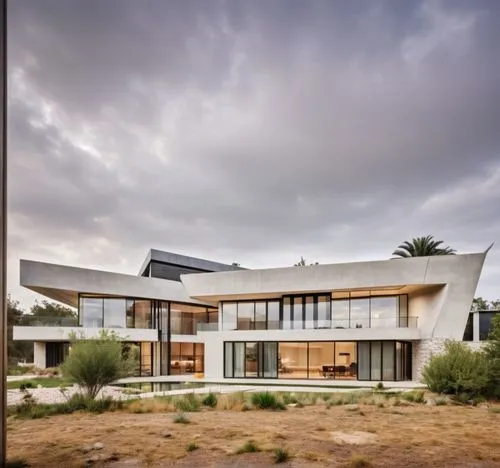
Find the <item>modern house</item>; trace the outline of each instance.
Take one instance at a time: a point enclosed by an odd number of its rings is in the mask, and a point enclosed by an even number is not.
[[[141,376],[165,376],[199,373],[209,379],[240,383],[244,379],[283,381],[311,380],[326,382],[333,380],[388,381],[419,380],[422,368],[432,353],[441,351],[445,339],[463,340],[471,305],[487,252],[471,254],[253,270],[151,249],[137,276],[21,260],[21,284],[34,291],[78,309],[77,319],[56,319],[14,328],[14,339],[34,341],[35,364],[42,368],[59,365],[67,352],[72,332],[96,337],[102,329],[114,331],[126,342],[140,350]]]

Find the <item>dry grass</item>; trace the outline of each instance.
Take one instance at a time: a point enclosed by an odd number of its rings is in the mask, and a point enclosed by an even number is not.
[[[89,455],[82,452],[82,447],[100,441],[106,446],[99,454],[114,454],[119,461],[105,464],[110,467],[126,466],[127,460],[135,460],[138,466],[166,467],[170,466],[195,467],[269,466],[274,464],[274,456],[276,448],[286,448],[293,456],[293,467],[325,466],[468,467],[472,468],[500,466],[500,414],[484,408],[457,406],[428,406],[411,403],[407,406],[394,407],[394,397],[371,395],[356,397],[333,395],[327,399],[304,396],[296,398],[305,405],[278,412],[258,410],[240,411],[247,403],[249,394],[219,395],[217,409],[204,409],[189,413],[190,424],[175,424],[172,415],[175,405],[172,399],[142,400],[132,403],[126,411],[99,414],[77,413],[36,420],[8,420],[8,453],[10,459],[23,459],[31,466],[82,467]],[[332,433],[365,432],[376,436],[377,442],[357,445],[335,442]],[[341,398],[350,404],[355,399],[362,412],[349,412],[341,405],[328,403]],[[234,454],[249,440],[253,440],[260,451],[253,453]],[[187,443],[196,446],[196,450],[187,451]],[[384,401],[386,407],[378,407],[379,398]],[[93,466],[104,466],[105,461],[97,461]]]

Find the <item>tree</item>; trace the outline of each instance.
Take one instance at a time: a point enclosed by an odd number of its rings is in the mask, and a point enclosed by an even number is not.
[[[94,399],[104,387],[119,379],[132,375],[136,367],[137,363],[135,354],[124,352],[122,345],[115,334],[102,331],[98,338],[90,339],[83,337],[72,336],[70,353],[62,365],[63,375],[82,387],[89,398]]]
[[[306,260],[301,256],[300,260],[295,264],[293,265],[296,266],[307,266]],[[308,265],[317,265],[320,263],[316,262]]]
[[[14,365],[20,360],[31,361],[33,356],[33,346],[32,342],[18,341],[13,341],[13,326],[22,325],[24,311],[20,307],[19,302],[12,299],[10,294],[7,299],[7,349],[9,364]]]
[[[37,317],[63,317],[76,318],[77,314],[74,310],[68,307],[58,303],[45,300],[42,300],[41,303],[35,300],[35,304],[30,308],[30,314]]]
[[[492,318],[492,327],[489,332],[488,339],[484,345],[484,352],[488,365],[489,395],[500,399],[500,314],[498,314]]]
[[[487,300],[486,300],[481,297],[478,297],[473,299],[471,310],[473,311],[488,310],[490,309],[490,305]]]
[[[453,255],[457,252],[448,246],[442,246],[443,241],[435,241],[432,235],[427,235],[429,236],[413,238],[411,242],[406,241],[399,245],[392,255],[404,258],[428,256]]]

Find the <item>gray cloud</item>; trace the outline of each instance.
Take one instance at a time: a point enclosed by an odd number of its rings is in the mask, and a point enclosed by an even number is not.
[[[412,236],[432,233],[462,251],[482,250],[500,234],[498,214],[500,157],[500,58],[495,48],[500,38],[497,2],[369,2],[185,2],[168,5],[161,1],[45,1],[19,0],[11,5],[10,50],[10,125],[11,289],[20,294],[15,275],[19,256],[136,273],[148,247],[163,248],[253,267],[291,264],[302,255],[321,262],[389,257],[396,244]],[[478,293],[491,298],[499,297],[499,254],[492,250]]]

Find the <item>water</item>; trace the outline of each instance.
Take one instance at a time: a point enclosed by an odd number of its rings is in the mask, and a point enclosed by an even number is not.
[[[161,392],[165,391],[198,388],[204,387],[206,385],[204,383],[182,382],[143,382],[139,383],[132,383],[116,384],[115,386],[126,388],[136,389],[140,390],[145,393],[152,392]]]

